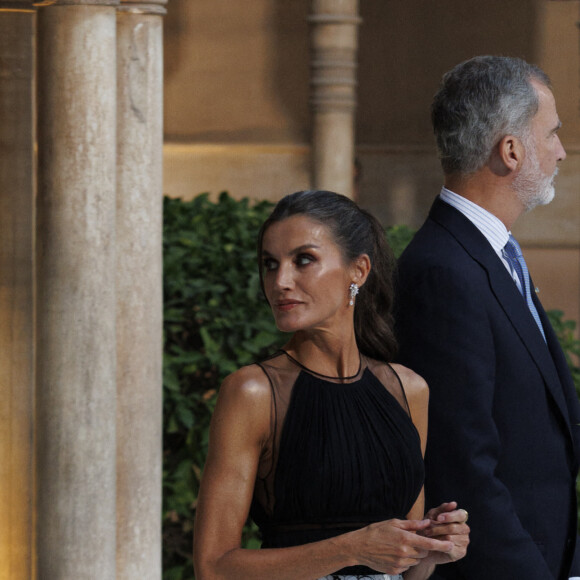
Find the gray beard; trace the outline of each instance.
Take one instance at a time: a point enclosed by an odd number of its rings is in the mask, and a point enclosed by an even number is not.
[[[515,177],[513,186],[519,199],[527,212],[539,205],[546,205],[552,201],[555,195],[554,180],[558,172],[558,167],[551,176],[544,175],[541,171],[534,146],[527,146],[526,149],[528,154],[523,166],[518,175]]]

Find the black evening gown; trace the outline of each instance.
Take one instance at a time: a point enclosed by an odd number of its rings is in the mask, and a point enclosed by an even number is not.
[[[401,381],[390,365],[362,357],[359,372],[354,377],[335,379],[314,373],[302,366],[288,354],[282,351],[259,364],[270,381],[272,392],[271,437],[263,446],[250,515],[260,529],[263,549],[293,546],[325,539],[366,526],[371,523],[394,518],[404,519],[420,493],[424,478],[424,469],[419,436],[412,422]],[[363,565],[339,569],[336,574],[375,574],[379,572]]]

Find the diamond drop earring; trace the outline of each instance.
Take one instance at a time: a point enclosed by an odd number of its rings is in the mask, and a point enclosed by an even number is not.
[[[349,306],[354,306],[355,301],[354,300],[355,296],[359,293],[359,286],[355,283],[351,283],[349,289],[349,294],[350,298],[349,302]]]

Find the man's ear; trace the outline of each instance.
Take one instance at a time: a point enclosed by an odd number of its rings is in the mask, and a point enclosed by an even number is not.
[[[515,172],[520,168],[525,158],[525,148],[521,139],[513,135],[506,135],[499,141],[497,148],[497,154],[498,160],[507,172]]]

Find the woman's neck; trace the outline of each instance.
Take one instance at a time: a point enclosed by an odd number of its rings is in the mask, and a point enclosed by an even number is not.
[[[335,376],[351,376],[356,374],[360,366],[360,355],[354,334],[348,338],[332,336],[327,334],[300,332],[296,332],[284,348],[289,354],[303,365],[322,375]]]

